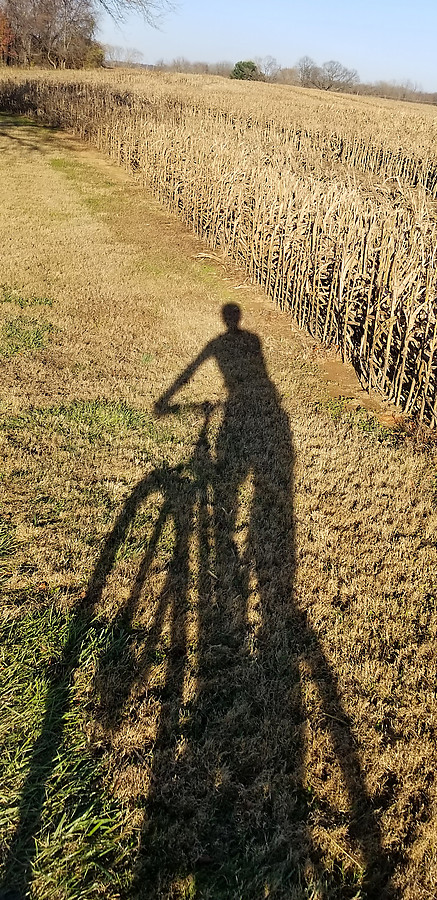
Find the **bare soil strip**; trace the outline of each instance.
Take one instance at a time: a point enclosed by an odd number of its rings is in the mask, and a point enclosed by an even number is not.
[[[350,379],[237,271],[213,255],[128,176],[70,137],[5,116],[0,118],[0,348],[1,380],[0,583],[3,589],[0,738],[6,749],[0,767],[2,889],[33,897],[282,898],[434,897],[437,880],[435,772],[436,768],[437,480],[435,456],[381,425]]]

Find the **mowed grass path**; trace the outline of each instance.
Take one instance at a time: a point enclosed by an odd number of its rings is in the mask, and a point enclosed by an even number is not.
[[[5,115],[0,118],[0,448],[0,583],[2,590],[0,664],[0,898],[240,898],[244,900],[436,896],[436,792],[437,472],[434,454],[383,428],[368,414],[328,400],[308,341],[253,287],[221,260],[216,259],[138,184],[69,137]],[[233,322],[222,322],[222,306],[238,303],[243,315],[240,329]]]

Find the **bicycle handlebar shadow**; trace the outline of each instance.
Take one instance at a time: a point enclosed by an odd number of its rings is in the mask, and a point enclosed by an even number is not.
[[[127,701],[136,692],[136,716],[147,702],[150,665],[165,622],[169,623],[170,646],[161,698],[161,714],[154,743],[147,796],[143,798],[144,822],[130,898],[166,898],[186,895],[210,898],[302,898],[306,896],[308,871],[319,884],[319,897],[351,896],[355,889],[343,873],[324,873],[322,855],[312,839],[311,808],[305,784],[304,709],[300,679],[302,663],[312,675],[348,801],[349,836],[365,872],[361,896],[378,899],[390,895],[390,867],[382,851],[380,833],[367,792],[353,733],[341,705],[336,677],[326,659],[315,632],[294,601],[293,448],[288,418],[266,370],[259,337],[240,328],[240,309],[235,303],[222,308],[226,331],[212,340],[156,403],[157,415],[170,412],[172,399],[208,358],[216,360],[228,392],[214,449],[209,440],[210,405],[204,405],[204,422],[187,470],[164,467],[139,482],[125,504],[101,552],[83,602],[79,606],[64,653],[62,690],[54,683],[47,702],[47,714],[22,795],[21,820],[9,858],[27,841],[26,879],[30,880],[31,852],[28,844],[38,830],[46,782],[52,769],[68,705],[68,689],[89,626],[121,547],[140,507],[151,493],[160,491],[164,498],[127,601],[121,606],[113,626],[114,644],[100,664],[96,679],[99,719],[113,730],[130,713]],[[139,654],[123,659],[123,680],[112,677],[117,664],[117,633],[128,632],[148,585],[148,574],[166,523],[173,522],[173,546],[164,581],[154,606],[154,617]],[[188,655],[188,611],[193,574],[189,548],[194,534],[197,541],[197,688],[187,710],[183,699]],[[237,538],[242,494],[251,483],[243,550]],[[41,781],[36,804],[35,778]],[[28,809],[31,786],[34,808]],[[46,761],[41,769],[41,748]]]

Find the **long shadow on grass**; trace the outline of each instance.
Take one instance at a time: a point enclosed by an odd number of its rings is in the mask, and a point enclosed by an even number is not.
[[[38,125],[33,121],[24,117],[14,116],[0,112],[0,137],[6,137],[10,140],[14,141],[27,150],[35,151],[41,153],[42,148],[41,144],[34,143],[29,135],[23,136],[18,129],[23,128],[37,130],[39,135],[44,134],[44,126]]]
[[[160,703],[160,716],[148,776],[149,788],[144,797],[144,826],[136,868],[134,894],[139,897],[303,897],[317,885],[321,896],[355,896],[359,880],[367,896],[382,897],[389,880],[353,737],[339,699],[336,679],[305,616],[293,603],[294,548],[292,498],[293,448],[288,420],[267,373],[258,337],[240,328],[240,309],[232,303],[223,309],[226,332],[210,342],[160,399],[155,407],[160,415],[171,411],[171,401],[204,362],[213,357],[221,370],[228,393],[213,460],[208,435],[208,409],[188,471],[161,473],[163,504],[134,585],[114,627],[115,647],[128,632],[141,600],[150,593],[147,576],[166,521],[170,516],[174,527],[173,551],[142,648],[134,660],[118,655],[119,676],[111,652],[102,663],[98,678],[101,698],[100,715],[113,730],[128,722],[138,738],[149,707]],[[302,706],[300,680],[302,668],[309,672],[319,695],[319,713],[330,738],[349,804],[349,814],[325,810],[326,827],[348,823],[346,854],[360,864],[345,871],[324,872],[322,854],[311,838],[315,809],[305,784],[303,732],[308,712]],[[150,679],[165,627],[168,635],[164,678],[158,686]],[[196,580],[197,604],[194,631],[190,603],[193,576],[189,544],[194,534],[197,548]],[[197,658],[194,675],[187,658],[194,640]],[[240,522],[241,494],[246,492],[247,522]],[[186,697],[186,683],[193,676],[197,682],[194,697]]]
[[[130,897],[147,898],[283,898],[301,900],[316,890],[318,898],[355,897],[361,884],[361,896],[380,898],[389,894],[389,871],[381,849],[379,831],[366,790],[354,738],[340,702],[335,676],[306,617],[293,602],[294,545],[292,499],[293,451],[289,422],[267,373],[258,337],[240,328],[240,309],[231,303],[222,310],[227,331],[210,342],[156,404],[157,414],[170,413],[172,399],[208,358],[216,359],[229,393],[213,454],[209,437],[210,406],[204,406],[204,422],[189,465],[158,470],[135,487],[107,539],[74,622],[64,655],[48,696],[46,717],[23,791],[19,826],[10,853],[6,885],[30,883],[34,841],[40,824],[45,785],[53,769],[68,706],[71,681],[95,608],[138,513],[151,498],[159,497],[147,544],[129,594],[112,625],[112,642],[100,663],[96,681],[98,716],[109,734],[133,732],[136,758],[151,707],[160,709],[154,736],[144,738],[143,768],[149,785],[142,798],[143,826]],[[313,823],[321,823],[320,808],[306,785],[304,733],[308,712],[302,703],[301,677],[303,670],[316,687],[319,717],[329,735],[332,759],[324,761],[328,769],[339,771],[349,812],[324,807],[324,824],[328,830],[347,824],[347,838],[338,850],[339,866],[327,873]],[[155,590],[153,564],[172,522],[171,544],[165,569]],[[133,620],[149,604],[151,619],[139,644]],[[162,662],[159,684],[155,679],[157,660]],[[243,522],[241,508],[249,509]]]

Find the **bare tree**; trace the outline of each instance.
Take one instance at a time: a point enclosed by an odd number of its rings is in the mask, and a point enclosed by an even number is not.
[[[96,20],[92,0],[6,0],[4,11],[16,36],[15,43],[18,63],[24,65],[50,65],[54,68],[79,67],[90,64],[100,64],[103,58],[101,48],[94,39]]]
[[[304,87],[312,87],[327,91],[347,91],[359,83],[359,77],[356,70],[349,69],[336,60],[332,60],[325,62],[320,68],[310,57],[306,56],[298,60],[297,67],[299,84]]]
[[[153,27],[157,27],[166,13],[174,9],[174,3],[170,0],[97,0],[97,3],[104,8],[112,18],[121,21],[131,12],[139,13],[146,22]]]
[[[96,26],[96,20],[90,0],[44,0],[49,7],[48,21],[53,35],[52,56],[49,60],[53,66],[58,65],[63,68],[67,66],[78,66],[86,53],[86,47],[92,42]]]
[[[221,61],[214,63],[209,63],[205,61],[196,61],[192,62],[183,57],[178,57],[169,62],[162,59],[157,60],[153,68],[162,71],[175,71],[183,73],[204,74],[218,75],[224,77],[229,77],[234,65],[227,61]]]
[[[318,68],[313,60],[309,56],[304,56],[298,60],[296,66],[299,84],[303,87],[314,87],[314,80],[317,76]]]
[[[335,60],[331,60],[324,63],[321,68],[316,70],[315,77],[317,82],[316,86],[327,91],[336,91],[349,90],[360,81],[357,71],[352,69],[347,68],[339,62]]]
[[[272,55],[268,55],[264,57],[255,57],[254,61],[266,81],[274,81],[280,69],[278,62]]]
[[[96,10],[101,6],[116,19],[122,19],[131,10],[140,13],[149,24],[157,26],[160,18],[171,6],[171,0],[3,0],[2,11],[10,29],[15,36],[17,63],[23,65],[50,65],[55,68],[76,67],[86,65],[97,65],[103,63],[103,51],[94,39],[97,21]],[[125,61],[131,64],[140,60],[141,52],[134,50],[135,57]]]
[[[3,9],[4,15],[16,37],[17,64],[30,65],[32,58],[32,52],[34,41],[34,34],[38,31],[34,6],[31,0],[16,0],[13,3],[6,0]]]
[[[132,47],[124,47],[116,45],[104,44],[102,47],[104,54],[105,62],[110,66],[137,66],[141,64],[144,57],[144,54],[136,48]]]

